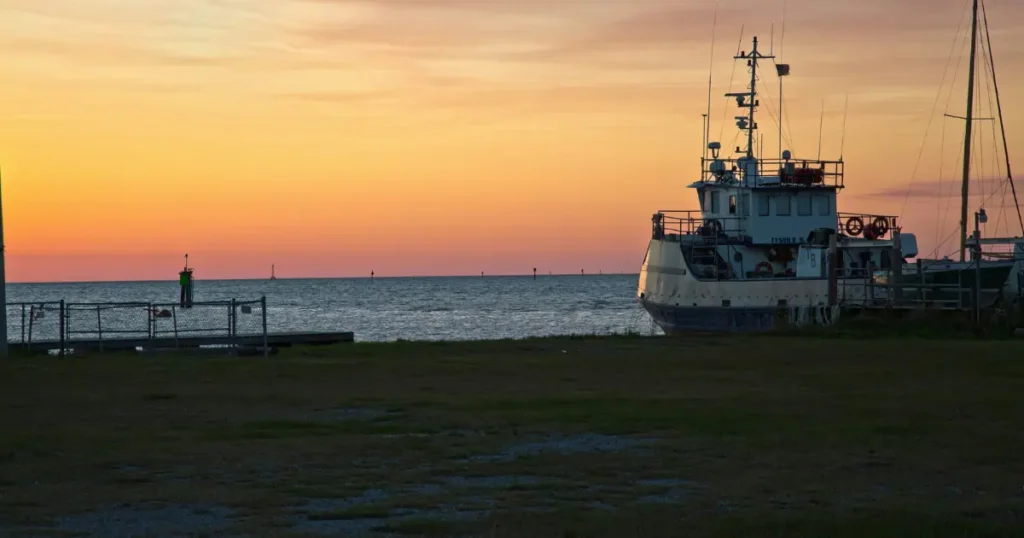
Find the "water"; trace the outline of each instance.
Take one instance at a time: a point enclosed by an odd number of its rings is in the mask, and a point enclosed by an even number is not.
[[[374,279],[305,279],[196,281],[194,301],[267,299],[267,323],[269,332],[300,331],[304,332],[353,331],[358,341],[497,339],[537,336],[637,332],[647,335],[654,331],[649,317],[635,301],[637,275],[574,276],[476,277],[382,278]],[[178,281],[155,282],[8,284],[8,302],[40,303],[49,301],[173,303],[178,300]],[[21,307],[8,307],[9,340],[19,340],[22,329]],[[146,328],[146,311],[137,309],[130,324]],[[238,318],[252,329],[259,320],[258,312],[252,319]],[[44,321],[39,320],[35,328],[37,339],[43,333]],[[112,330],[119,322],[104,321],[104,331]],[[54,320],[60,317],[51,313],[45,320]]]

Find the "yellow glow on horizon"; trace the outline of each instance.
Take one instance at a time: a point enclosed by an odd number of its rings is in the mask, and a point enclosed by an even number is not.
[[[533,267],[556,272],[637,271],[648,237],[651,212],[697,207],[688,185],[697,175],[707,76],[712,1],[576,2],[548,6],[517,0],[432,2],[430,11],[417,2],[317,0],[238,2],[139,0],[129,6],[114,0],[59,6],[29,0],[8,0],[0,10],[0,77],[0,147],[9,279],[172,278],[181,254],[189,251],[208,277],[263,276],[268,266],[287,258],[291,275],[435,274],[522,273]],[[894,7],[881,0],[862,1],[863,14],[895,9],[891,17],[913,23],[892,26],[835,5],[791,0],[784,56],[794,71],[785,82],[787,124],[797,156],[816,157],[821,99],[826,105],[822,158],[839,157],[845,97],[850,97],[843,152],[848,188],[839,201],[843,211],[901,213],[926,252],[955,226],[957,201],[917,192],[940,176],[953,183],[961,124],[940,118],[944,110],[961,115],[965,61],[952,95],[942,94],[911,197],[905,196],[963,5],[959,0],[917,1]],[[740,23],[745,25],[743,49],[756,29],[765,43],[779,14],[758,2],[734,0],[720,12],[713,87],[712,137],[731,149],[735,132],[726,99]],[[1023,158],[1024,112],[1021,103],[1024,4],[988,1],[1011,159]],[[766,157],[776,153],[777,82],[768,74],[760,114]],[[980,171],[998,180],[987,123]],[[1008,217],[988,234],[1012,235],[1015,210],[1002,208]],[[745,76],[741,65],[735,70],[734,91]],[[996,183],[988,182],[976,192],[989,196]],[[935,214],[950,208],[944,224]]]

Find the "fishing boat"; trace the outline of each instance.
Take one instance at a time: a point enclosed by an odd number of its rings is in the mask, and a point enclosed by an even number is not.
[[[706,123],[700,178],[687,186],[695,191],[699,210],[660,210],[653,215],[651,239],[640,270],[637,300],[667,334],[682,332],[759,331],[778,327],[780,318],[788,323],[831,323],[843,304],[868,306],[892,300],[885,279],[894,272],[936,283],[958,282],[957,296],[976,277],[1010,286],[1009,274],[1020,262],[1014,259],[927,265],[907,262],[918,255],[916,234],[903,231],[898,216],[838,211],[838,197],[844,186],[844,160],[799,159],[786,150],[772,160],[756,156],[759,69],[762,63],[776,58],[762,53],[756,36],[749,52],[743,50],[733,59],[745,63],[751,78],[745,91],[725,94],[739,110],[734,120],[745,145],[735,148],[735,158],[723,156],[721,142],[710,140]],[[773,64],[780,83],[790,72],[789,64]],[[961,220],[962,252],[972,245],[966,238],[966,216]],[[968,107],[967,117],[969,145],[972,110]],[[981,260],[980,243],[972,248]],[[984,211],[978,212],[975,220],[984,219]],[[962,192],[966,209],[967,186]],[[975,0],[975,33],[978,23]],[[963,174],[966,183],[969,165]]]

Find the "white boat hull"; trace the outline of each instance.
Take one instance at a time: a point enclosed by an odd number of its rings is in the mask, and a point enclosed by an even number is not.
[[[788,319],[794,307],[823,312],[822,316],[829,317],[824,312],[828,297],[828,281],[823,278],[804,278],[716,281],[700,280],[693,276],[683,256],[680,243],[676,241],[652,240],[640,274],[638,298],[643,306],[666,333],[700,331],[748,331],[769,330],[775,327],[780,315]]]

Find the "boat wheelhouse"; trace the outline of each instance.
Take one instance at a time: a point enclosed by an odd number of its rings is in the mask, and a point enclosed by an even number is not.
[[[757,88],[759,63],[775,57],[760,53],[756,36],[750,52],[741,52],[735,59],[747,63],[751,81],[746,91],[726,94],[743,113],[735,116],[736,124],[747,144],[735,148],[736,158],[723,157],[720,142],[705,141],[710,156],[701,157],[701,178],[688,186],[696,192],[699,210],[659,211],[652,216],[652,238],[641,269],[638,299],[665,332],[689,331],[754,330],[770,328],[780,308],[805,307],[816,316],[828,316],[829,279],[827,258],[830,241],[842,244],[842,258],[833,261],[842,281],[855,281],[857,285],[843,290],[844,296],[859,295],[865,301],[868,292],[861,284],[878,270],[902,266],[905,257],[917,256],[914,234],[900,234],[896,216],[838,213],[838,195],[844,187],[844,161],[795,158],[787,149],[777,159],[760,159],[754,154],[758,128],[756,113],[760,104]],[[779,76],[788,75],[789,65],[777,65]]]

